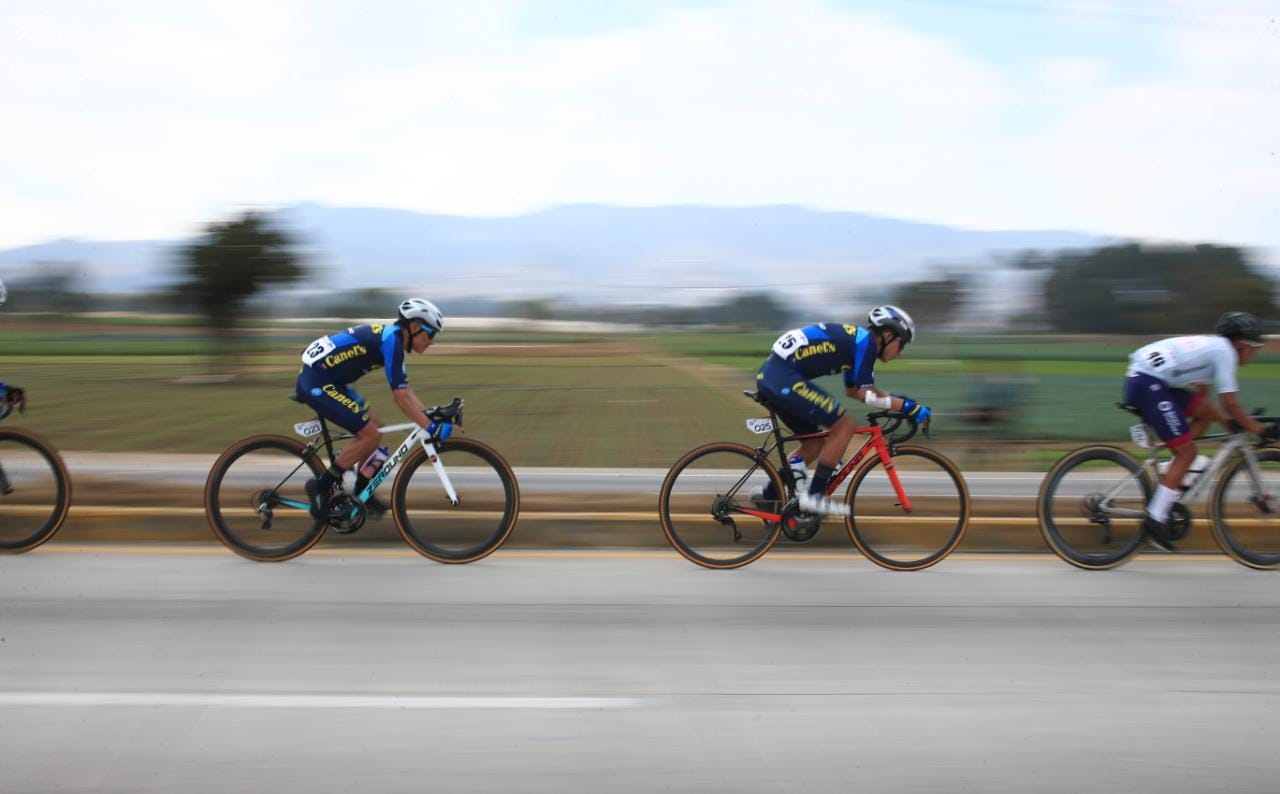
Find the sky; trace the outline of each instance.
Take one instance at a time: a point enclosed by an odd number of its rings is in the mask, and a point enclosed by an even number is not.
[[[67,237],[109,240],[186,237],[239,210],[305,201],[465,215],[515,215],[582,201],[633,206],[796,204],[979,229],[1063,229],[1157,240],[1212,241],[1280,252],[1280,0],[692,0],[457,0],[302,0],[201,2],[4,0],[0,13],[0,249]]]

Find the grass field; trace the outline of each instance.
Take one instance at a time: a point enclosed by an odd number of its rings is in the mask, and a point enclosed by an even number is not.
[[[722,439],[751,441],[742,421],[761,411],[742,397],[775,334],[678,333],[631,336],[458,332],[449,334],[425,356],[410,358],[411,381],[425,402],[445,402],[457,393],[467,400],[467,431],[501,450],[514,465],[664,467],[696,443]],[[246,434],[289,431],[307,412],[287,399],[298,368],[298,350],[326,328],[266,326],[243,334],[237,355],[211,364],[206,333],[190,325],[103,321],[57,324],[54,330],[8,319],[0,323],[0,379],[29,388],[32,410],[7,422],[38,431],[66,450],[216,452]],[[1020,337],[951,337],[911,345],[905,357],[877,368],[877,383],[929,403],[937,412],[933,442],[975,465],[1046,467],[1064,448],[1084,440],[1123,441],[1132,418],[1116,409],[1127,355],[1141,339],[1074,340]],[[1280,408],[1280,354],[1270,351],[1241,373],[1245,404]],[[968,411],[984,401],[1016,406],[1012,421],[985,432],[966,421]],[[397,421],[396,412],[377,372],[358,385],[387,422]],[[837,377],[822,383],[835,394],[843,392]],[[1014,446],[994,441],[991,433],[1022,443]],[[236,377],[224,382],[209,375],[230,372]]]

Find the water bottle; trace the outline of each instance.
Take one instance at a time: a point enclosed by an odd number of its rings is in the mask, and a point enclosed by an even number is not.
[[[1205,470],[1211,459],[1208,455],[1198,454],[1194,459],[1189,469],[1182,480],[1181,487],[1185,489],[1190,487],[1195,481],[1198,476]],[[1161,461],[1157,466],[1157,472],[1162,479],[1164,475],[1168,470],[1172,461]]]
[[[803,490],[801,486],[807,483],[808,476],[805,461],[800,455],[796,454],[791,456],[788,460],[796,485],[797,491]]]
[[[364,462],[359,470],[361,475],[367,479],[372,479],[375,474],[380,470],[389,457],[389,449],[385,447],[380,447],[371,454]]]

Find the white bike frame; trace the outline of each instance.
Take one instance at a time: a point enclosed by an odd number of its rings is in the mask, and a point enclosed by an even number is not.
[[[1256,456],[1246,433],[1223,433],[1200,437],[1197,441],[1213,441],[1224,439],[1204,470],[1198,474],[1192,485],[1179,494],[1176,503],[1187,505],[1200,498],[1220,471],[1237,451],[1243,452],[1250,474],[1256,497],[1262,495],[1262,479]],[[1156,468],[1159,463],[1159,453],[1168,446],[1161,444],[1149,447],[1150,452],[1138,471],[1124,478],[1113,488],[1105,494],[1098,507],[1107,515],[1130,518],[1145,518],[1145,507],[1137,510],[1110,506],[1110,501],[1124,488],[1127,483],[1141,472],[1150,469],[1157,485],[1160,479]]]

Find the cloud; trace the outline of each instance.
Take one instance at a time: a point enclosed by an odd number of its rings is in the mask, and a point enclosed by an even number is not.
[[[984,228],[1061,228],[1170,237],[1205,237],[1277,245],[1278,165],[1273,149],[1279,127],[1274,42],[1237,28],[1197,27],[1196,5],[1169,5],[1165,24],[1142,26],[1168,59],[1139,77],[1124,77],[1103,56],[1049,54],[1031,70],[1017,70],[959,40],[916,31],[888,14],[851,12],[819,0],[730,3],[692,8],[658,7],[645,22],[579,35],[524,35],[514,21],[532,7],[514,2],[478,4],[376,3],[361,9],[341,4],[159,4],[124,15],[102,6],[50,2],[8,16],[0,30],[0,73],[21,76],[0,83],[7,118],[0,141],[0,246],[70,234],[116,238],[180,234],[243,205],[309,200],[467,214],[506,215],[581,200],[636,205],[696,202],[729,205],[792,202]]]

